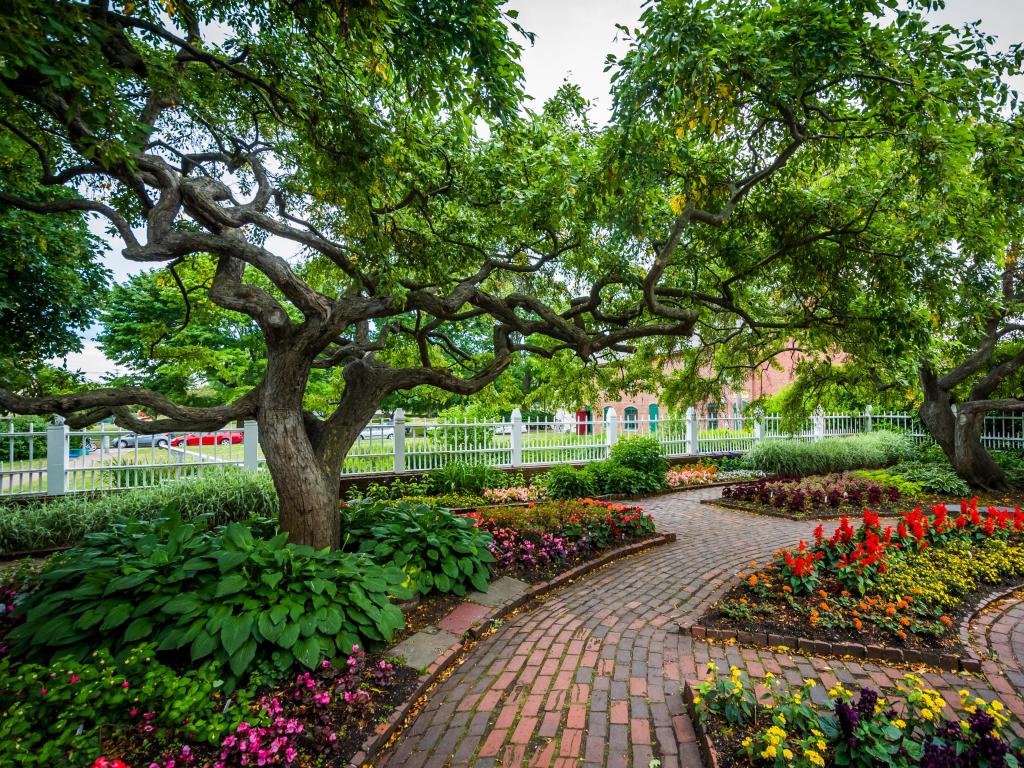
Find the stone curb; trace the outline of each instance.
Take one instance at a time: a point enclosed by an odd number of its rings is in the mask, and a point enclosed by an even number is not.
[[[441,675],[459,661],[468,648],[466,643],[458,642],[443,651],[418,680],[414,689],[403,703],[397,706],[387,721],[378,725],[373,734],[364,741],[359,751],[348,761],[347,768],[359,768],[370,763],[385,746],[408,717],[410,726],[417,713],[412,711],[415,705]],[[611,550],[596,558],[558,575],[549,581],[536,585],[509,602],[492,610],[466,632],[474,640],[479,639],[491,623],[510,614],[530,601],[585,575],[611,562],[657,546],[677,541],[676,533],[668,533]],[[460,605],[471,604],[471,601],[463,601]]]
[[[937,651],[843,642],[835,642],[771,633],[756,633],[716,628],[708,628],[698,624],[688,627],[679,627],[680,632],[702,640],[735,641],[740,644],[766,648],[784,647],[807,655],[845,657],[894,663],[922,664],[943,671],[981,672],[981,661],[971,656],[959,657],[955,654],[942,653]]]
[[[705,768],[718,768],[719,764],[717,749],[698,718],[694,701],[696,682],[687,680],[682,691],[685,708],[691,722],[698,750]]]

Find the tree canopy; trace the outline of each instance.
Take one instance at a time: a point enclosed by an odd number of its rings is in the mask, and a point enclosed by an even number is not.
[[[151,387],[106,387],[70,396],[26,398],[0,392],[0,405],[32,413],[58,412],[81,425],[112,415],[123,425],[144,431],[215,428],[232,419],[255,418],[281,501],[282,526],[302,542],[336,544],[337,475],[345,452],[386,396],[426,385],[463,395],[479,392],[525,355],[590,363],[634,353],[643,339],[657,339],[645,356],[719,347],[732,339],[777,340],[830,327],[877,329],[888,305],[873,298],[907,282],[898,247],[921,235],[927,218],[896,228],[897,206],[938,194],[959,157],[973,148],[974,129],[1010,97],[1001,77],[1012,62],[991,54],[979,30],[929,29],[917,5],[886,19],[880,2],[663,0],[647,6],[624,59],[613,62],[614,124],[596,131],[577,90],[567,85],[539,112],[523,110],[514,15],[492,0],[319,4],[246,1],[108,4],[16,0],[0,37],[0,128],[34,159],[36,184],[17,190],[0,178],[0,204],[43,216],[87,212],[104,218],[130,261],[200,271],[200,261],[215,264],[205,295],[217,310],[245,315],[261,334],[266,360],[227,404],[204,407],[183,404]],[[315,371],[333,371],[334,398],[326,412],[314,415],[305,399]],[[131,414],[140,404],[161,417],[145,423]]]

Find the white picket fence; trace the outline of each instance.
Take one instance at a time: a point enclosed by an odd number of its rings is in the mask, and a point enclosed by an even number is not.
[[[920,441],[929,441],[915,414],[902,412],[817,413],[797,430],[786,431],[778,416],[733,415],[699,416],[692,407],[684,415],[642,419],[632,408],[623,419],[612,409],[602,418],[540,421],[524,420],[517,409],[509,421],[466,421],[408,420],[400,409],[391,421],[373,421],[346,456],[342,471],[343,475],[423,472],[459,460],[512,468],[603,460],[622,435],[649,435],[656,438],[668,456],[679,457],[744,453],[761,439],[783,437],[813,441],[883,428],[903,429]],[[172,433],[151,438],[119,430],[70,431],[64,424],[53,424],[42,430],[0,432],[0,497],[34,494],[53,495],[152,486],[167,481],[233,466],[256,472],[264,465],[255,421],[246,421],[241,429],[226,429],[213,433]],[[1024,414],[991,414],[986,421],[983,444],[992,449],[1024,449]]]

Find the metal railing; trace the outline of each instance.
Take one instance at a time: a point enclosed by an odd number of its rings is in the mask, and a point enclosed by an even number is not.
[[[392,420],[376,420],[367,425],[344,459],[342,475],[414,472],[438,468],[457,460],[512,468],[552,464],[593,462],[605,459],[622,436],[643,435],[655,437],[667,455],[677,457],[746,452],[760,439],[784,437],[813,441],[883,428],[904,430],[918,441],[930,441],[916,414],[903,412],[817,413],[795,429],[786,429],[779,416],[729,415],[699,415],[691,407],[685,414],[643,419],[631,408],[622,418],[611,408],[599,419],[584,412],[558,420],[524,420],[516,410],[509,421],[443,421],[406,418],[399,408]],[[257,472],[263,465],[256,422],[247,420],[242,428],[228,428],[215,432],[140,436],[122,430],[100,429],[72,431],[62,424],[51,424],[44,430],[15,431],[13,424],[0,433],[0,497],[34,494],[54,495],[150,486],[228,466]],[[1024,413],[1000,413],[987,416],[982,444],[992,449],[1024,449]]]

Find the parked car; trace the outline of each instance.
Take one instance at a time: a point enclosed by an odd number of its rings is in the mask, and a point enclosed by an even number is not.
[[[511,422],[498,424],[494,428],[494,435],[511,435],[513,431],[513,426]],[[522,434],[526,434],[528,430],[527,424],[525,423],[520,423],[519,432]]]
[[[171,446],[178,447],[185,445],[189,446],[210,445],[221,445],[238,444],[243,442],[243,431],[220,431],[213,433],[205,433],[201,434],[189,433],[185,435],[174,437],[170,442]]]
[[[376,425],[369,425],[360,432],[359,439],[394,439],[394,424],[378,424]],[[408,429],[405,431],[408,433]]]
[[[143,434],[129,433],[118,437],[112,440],[111,445],[116,448],[145,447],[149,447],[154,446],[158,448],[166,448],[171,442],[169,434]]]

